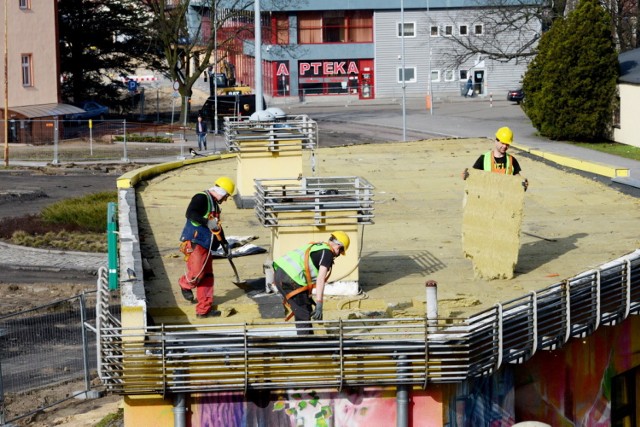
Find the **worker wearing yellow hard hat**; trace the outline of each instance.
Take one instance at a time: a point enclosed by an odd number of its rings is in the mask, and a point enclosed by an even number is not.
[[[186,210],[186,222],[181,237],[180,251],[185,255],[185,272],[179,280],[182,296],[188,301],[195,304],[196,318],[214,317],[221,315],[220,311],[212,309],[213,299],[214,280],[211,251],[216,251],[221,245],[225,254],[229,254],[229,246],[222,229],[221,212],[220,204],[226,201],[235,192],[235,183],[230,177],[222,176],[217,179],[212,187],[196,194],[192,198]],[[193,289],[197,290],[194,298]]]
[[[335,258],[346,253],[350,244],[350,237],[344,231],[334,231],[326,242],[311,243],[291,251],[274,261],[274,283],[277,290],[282,295],[285,306],[292,311],[287,317],[287,321],[292,315],[296,319],[297,335],[314,334],[310,320],[323,320],[323,301],[325,285],[328,281]],[[315,303],[311,295],[314,288],[316,289],[316,296]]]
[[[473,165],[473,169],[488,171],[495,173],[520,176],[521,170],[519,163],[515,157],[507,153],[507,151],[513,141],[513,131],[508,127],[501,127],[496,131],[495,138],[494,147],[480,156]],[[463,179],[468,178],[468,169],[463,170]],[[523,182],[525,190],[528,188],[528,181],[526,178]]]

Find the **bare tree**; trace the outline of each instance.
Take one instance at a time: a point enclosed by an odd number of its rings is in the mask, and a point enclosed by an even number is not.
[[[453,66],[459,66],[472,58],[480,56],[484,58],[500,62],[518,61],[523,60],[527,61],[536,54],[536,47],[538,40],[546,26],[550,25],[556,14],[551,5],[533,5],[529,2],[516,3],[506,0],[492,0],[490,4],[484,3],[482,8],[478,3],[478,8],[473,12],[468,12],[463,15],[451,16],[451,22],[455,22],[460,20],[459,16],[464,16],[464,23],[468,23],[466,34],[459,31],[453,31],[445,36],[453,46],[445,52],[447,63]]]
[[[218,0],[204,0],[192,5],[190,0],[141,0],[149,9],[153,16],[150,28],[159,43],[159,48],[164,52],[167,63],[167,73],[173,81],[178,83],[178,91],[182,97],[181,121],[183,121],[188,113],[188,102],[184,101],[192,96],[192,87],[214,61],[214,51],[223,52],[232,49],[235,41],[244,34],[243,39],[253,37],[253,0],[224,1],[225,8],[218,7],[223,3]],[[224,60],[224,55],[217,55],[217,62]],[[195,14],[200,18],[189,20]],[[188,13],[192,7],[194,13]]]

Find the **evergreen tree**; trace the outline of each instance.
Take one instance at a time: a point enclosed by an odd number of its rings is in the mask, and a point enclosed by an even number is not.
[[[524,77],[523,86],[526,96],[523,108],[535,127],[545,136],[555,139],[590,141],[606,138],[609,134],[618,75],[618,62],[608,14],[597,0],[581,0],[576,10],[571,13],[566,20],[556,20],[550,31],[541,38],[538,55],[530,65]]]
[[[133,74],[135,69],[142,66],[153,70],[160,66],[158,50],[153,47],[151,35],[145,25],[149,18],[136,0],[114,0],[107,2],[91,0],[58,0],[60,63],[62,78],[62,98],[68,102],[78,102],[88,99],[94,99],[113,107],[119,105],[126,106],[131,104],[121,96],[126,89],[122,80],[123,76]]]

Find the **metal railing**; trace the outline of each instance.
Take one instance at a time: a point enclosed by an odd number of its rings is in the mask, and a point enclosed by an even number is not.
[[[332,226],[358,224],[372,224],[374,216],[373,186],[365,179],[360,177],[303,177],[299,178],[269,179],[255,179],[255,185],[256,215],[264,227],[323,226],[330,223]]]
[[[251,153],[268,151],[277,152],[312,150],[318,145],[318,127],[316,122],[305,115],[288,116],[272,121],[253,121],[246,117],[224,117],[224,130],[227,149],[231,152]]]
[[[613,325],[640,311],[640,251],[636,252],[541,290],[495,306],[466,319],[383,318],[316,322],[313,336],[297,336],[291,323],[222,324],[201,326],[183,325],[165,325],[148,327],[146,331],[122,329],[115,321],[103,324],[99,335],[100,357],[100,376],[107,387],[114,392],[124,394],[139,394],[287,388],[341,388],[355,386],[406,385],[426,387],[428,383],[458,383],[470,378],[491,375],[505,363],[523,363],[540,350],[550,350],[562,347],[571,337],[584,337],[603,325]]]
[[[85,393],[91,390],[91,371],[96,369],[96,343],[88,333],[92,328],[95,293],[86,293],[27,310],[0,317],[0,426],[25,417]],[[72,382],[79,390],[69,393],[53,393],[39,400],[34,390],[49,390],[61,384]]]

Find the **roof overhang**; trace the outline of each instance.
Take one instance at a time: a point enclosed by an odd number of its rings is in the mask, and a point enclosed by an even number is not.
[[[84,112],[84,110],[72,105],[61,103],[51,103],[49,104],[31,105],[27,106],[11,107],[8,109],[12,112],[28,118],[34,118],[58,116],[63,116],[65,115]]]

